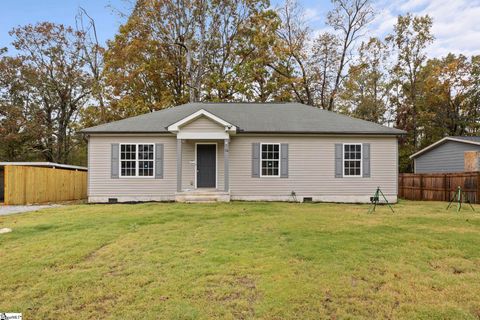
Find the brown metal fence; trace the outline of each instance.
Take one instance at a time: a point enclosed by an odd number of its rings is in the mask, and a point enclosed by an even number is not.
[[[446,173],[424,174],[399,174],[399,197],[404,199],[413,200],[438,201],[450,201],[455,193],[459,185],[465,193],[469,201],[473,203],[480,203],[480,172],[465,172],[463,173]]]

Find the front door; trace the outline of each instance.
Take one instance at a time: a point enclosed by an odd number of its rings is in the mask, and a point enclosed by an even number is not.
[[[216,188],[216,144],[197,144],[197,157],[196,161],[197,167],[197,188]]]

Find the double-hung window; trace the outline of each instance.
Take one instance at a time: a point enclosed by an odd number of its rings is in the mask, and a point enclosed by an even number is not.
[[[343,166],[344,176],[357,177],[361,177],[362,173],[362,144],[343,144]]]
[[[120,144],[120,177],[153,177],[154,173],[154,144]]]
[[[261,144],[261,157],[260,161],[261,167],[261,176],[264,177],[273,176],[271,177],[276,177],[280,176],[280,144],[270,144],[264,143],[266,144]]]

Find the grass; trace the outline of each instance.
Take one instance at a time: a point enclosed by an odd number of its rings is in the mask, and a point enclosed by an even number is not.
[[[0,227],[10,227],[14,232],[0,235],[0,312],[22,312],[26,319],[106,319],[126,318],[139,319],[373,319],[480,319],[480,205],[475,213],[466,208],[459,213],[445,211],[445,203],[403,201],[395,206],[396,214],[391,214],[386,207],[380,207],[374,214],[367,214],[367,205],[262,203],[199,204],[73,205],[18,215],[0,217]]]

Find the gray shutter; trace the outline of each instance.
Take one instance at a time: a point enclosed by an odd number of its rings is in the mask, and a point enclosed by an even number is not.
[[[281,154],[280,173],[280,177],[283,178],[288,178],[288,151],[288,144],[281,144]]]
[[[164,173],[164,146],[163,144],[155,144],[155,179],[163,179]]]
[[[343,176],[343,162],[342,164],[343,158],[343,145],[341,144],[335,144],[335,178],[342,178]]]
[[[370,169],[370,145],[369,143],[366,143],[362,144],[362,153],[363,151],[362,159],[363,169],[362,167],[363,177],[370,177],[371,174]]]
[[[115,144],[111,144],[111,178],[114,179],[118,179],[119,177],[119,144],[117,143]]]
[[[252,177],[255,178],[259,178],[260,176],[260,143],[252,143]]]

